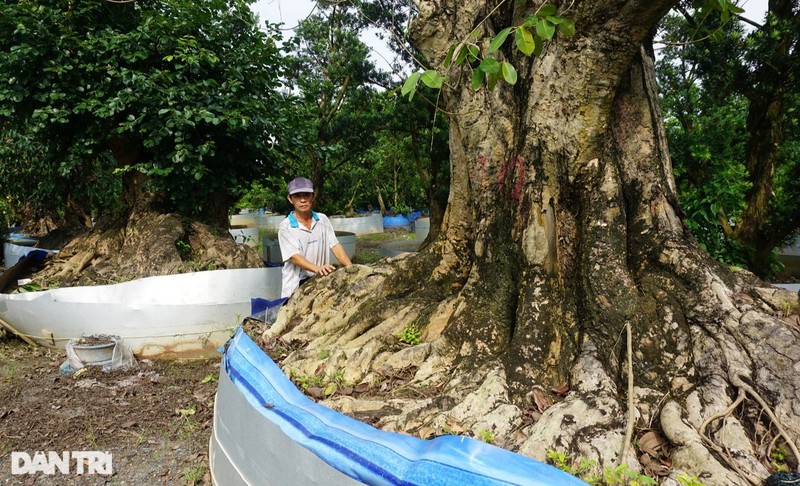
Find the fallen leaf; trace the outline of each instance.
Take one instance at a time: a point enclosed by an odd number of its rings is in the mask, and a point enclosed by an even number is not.
[[[569,384],[570,383],[566,382],[565,383],[559,386],[551,388],[551,392],[552,392],[557,395],[561,396],[565,396],[569,391],[570,389]]]
[[[539,411],[544,412],[551,404],[549,400],[538,389],[533,389],[533,399],[539,410]]]
[[[422,439],[427,439],[435,435],[436,431],[434,428],[430,427],[422,427],[419,431],[418,433],[418,437]]]
[[[319,399],[324,398],[325,395],[323,389],[320,387],[314,386],[310,386],[304,391],[310,396]]]
[[[639,440],[639,446],[640,450],[654,457],[658,455],[658,450],[662,448],[666,440],[661,435],[656,432],[651,430],[642,435]]]
[[[369,390],[370,388],[370,384],[366,382],[362,382],[357,385],[356,384],[355,391],[359,393],[363,393]]]

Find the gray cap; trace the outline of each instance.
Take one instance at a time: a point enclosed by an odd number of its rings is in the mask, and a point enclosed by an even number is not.
[[[288,187],[288,192],[290,196],[297,193],[313,193],[314,191],[313,184],[311,180],[302,177],[298,177],[289,182]]]

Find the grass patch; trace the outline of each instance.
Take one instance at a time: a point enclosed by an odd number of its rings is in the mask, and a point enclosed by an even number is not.
[[[416,234],[412,231],[391,229],[380,233],[356,236],[356,249],[355,254],[352,259],[353,263],[364,264],[376,263],[380,258],[380,246],[385,243],[396,241],[406,241],[415,240]]]

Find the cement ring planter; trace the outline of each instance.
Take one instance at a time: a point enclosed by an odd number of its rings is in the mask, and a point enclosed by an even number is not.
[[[230,225],[233,227],[249,227],[253,228],[257,226],[256,221],[257,213],[247,213],[245,214],[238,214],[230,216]]]
[[[15,265],[21,259],[31,251],[38,242],[36,239],[24,238],[13,238],[3,244],[3,259],[5,268],[9,268]]]
[[[416,238],[420,240],[424,240],[427,236],[430,230],[430,217],[418,218],[414,223],[414,227]]]
[[[269,263],[282,264],[284,261],[281,254],[277,233],[270,233],[262,238],[262,260]],[[334,231],[339,242],[343,247],[348,256],[352,259],[356,250],[356,234],[351,232],[341,231]],[[332,264],[340,264],[331,251],[329,257]]]
[[[229,232],[233,237],[236,243],[243,244],[253,247],[257,247],[258,243],[259,229],[255,227],[237,227],[229,230]]]
[[[267,214],[263,215],[256,215],[256,225],[261,231],[277,232],[279,228],[281,222],[286,218],[286,214]]]
[[[404,240],[385,243],[380,246],[379,254],[381,258],[395,257],[405,253],[416,253],[423,240],[415,239],[413,240]]]
[[[332,216],[329,218],[335,230],[340,231],[350,232],[356,235],[376,234],[384,232],[383,217],[379,214],[375,213],[354,217],[346,217]]]

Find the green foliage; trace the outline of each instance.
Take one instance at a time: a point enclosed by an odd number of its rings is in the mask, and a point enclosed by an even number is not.
[[[617,485],[640,486],[648,486],[657,484],[657,480],[646,475],[630,469],[627,465],[623,464],[613,467],[605,467],[600,475],[593,472],[597,466],[597,461],[584,459],[574,460],[565,452],[549,449],[545,455],[550,464],[593,485],[613,486]],[[692,486],[702,486],[702,483],[685,483]]]
[[[676,480],[683,486],[705,486],[696,476],[690,476],[686,473],[683,472],[675,476]]]
[[[486,85],[489,90],[493,89],[498,81],[503,80],[511,85],[516,84],[518,77],[516,68],[509,59],[502,60],[495,58],[513,32],[513,47],[525,56],[540,56],[545,41],[552,40],[557,31],[568,37],[575,34],[575,26],[571,20],[557,16],[557,7],[550,5],[543,5],[534,13],[526,17],[520,25],[508,27],[501,30],[491,39],[482,39],[477,29],[461,42],[451,45],[442,64],[445,69],[468,64],[472,68],[471,87],[474,91]],[[439,89],[447,78],[436,71],[431,69],[412,73],[406,80],[401,89],[401,95],[413,99],[420,81],[429,88]],[[487,57],[483,57],[480,45],[488,41]]]
[[[786,59],[775,42],[765,40],[774,36],[796,40],[796,30],[786,30],[775,17],[758,30],[746,31],[738,24],[729,20],[740,10],[729,2],[705,2],[694,14],[693,21],[688,21],[682,16],[668,16],[662,22],[660,35],[667,43],[657,64],[661,101],[680,205],[685,214],[684,222],[703,248],[719,261],[750,270],[768,278],[782,267],[775,259],[776,249],[790,240],[800,227],[800,154],[797,150],[798,96],[795,85],[779,86],[781,77],[775,74],[774,69],[787,69]],[[777,125],[771,136],[777,154],[760,141],[765,135],[757,129],[772,124]],[[785,109],[767,118],[759,103],[771,99],[770,110]],[[766,201],[750,198],[755,191],[766,189]],[[760,180],[758,174],[774,172],[774,180]],[[787,96],[775,97],[788,90]]]
[[[412,325],[406,325],[400,333],[398,337],[400,342],[412,345],[416,345],[420,343],[421,332],[416,326]]]
[[[494,434],[489,430],[487,429],[481,429],[478,434],[478,438],[482,441],[489,444],[494,444],[495,440]]]
[[[95,197],[95,206],[109,206],[109,192],[117,196],[124,176],[139,172],[149,176],[149,190],[160,195],[163,208],[197,216],[208,213],[212,202],[231,198],[237,184],[269,166],[272,143],[284,137],[283,101],[276,91],[282,71],[277,30],[267,25],[267,34],[259,29],[246,0],[104,2],[97,0],[77,3],[43,1],[3,3],[0,19],[0,45],[5,55],[0,58],[0,71],[7,82],[0,84],[0,134],[24,142],[0,152],[3,161],[17,161],[11,168],[15,182],[31,178],[32,184],[43,184],[42,194],[51,195],[46,201],[62,200],[65,193],[82,202]]]

